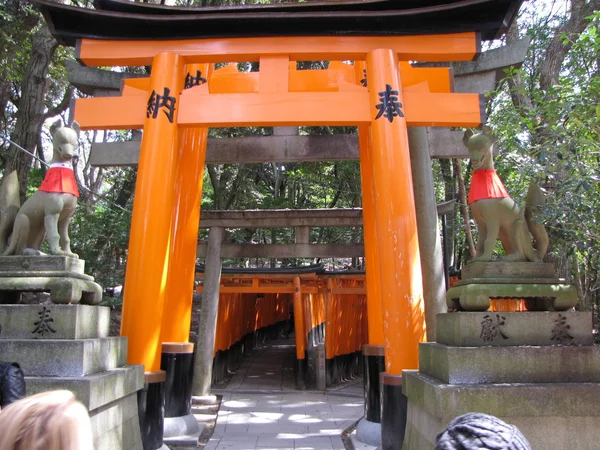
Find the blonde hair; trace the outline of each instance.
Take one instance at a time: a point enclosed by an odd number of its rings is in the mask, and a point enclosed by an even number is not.
[[[9,405],[0,412],[0,450],[93,450],[93,446],[90,419],[86,408],[76,400],[72,392],[65,390],[58,390],[38,394],[24,398],[14,403]]]

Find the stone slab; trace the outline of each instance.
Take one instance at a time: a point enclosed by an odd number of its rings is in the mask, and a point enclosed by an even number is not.
[[[110,324],[110,309],[105,307],[86,305],[55,305],[38,304],[36,305],[0,305],[0,339],[80,339],[103,338],[108,336]]]
[[[565,279],[555,278],[533,278],[515,277],[510,278],[469,278],[469,279],[457,282],[454,286],[459,286],[471,284],[543,284],[566,284]]]
[[[91,426],[94,439],[94,446],[95,450],[142,450],[143,447],[139,423],[138,412],[137,394],[133,393],[114,401],[109,404],[90,412]]]
[[[554,265],[550,263],[520,262],[511,262],[493,261],[491,262],[477,262],[469,263],[461,269],[461,280],[467,280],[473,278],[555,278],[555,272]]]
[[[561,311],[574,307],[579,299],[575,287],[564,284],[540,284],[530,283],[510,284],[502,283],[490,284],[466,284],[450,288],[446,294],[448,308],[467,311],[486,311],[490,306],[490,298],[514,298],[539,301],[539,309],[553,309]]]
[[[514,383],[492,384],[447,384],[431,376],[415,371],[404,370],[402,380],[402,390],[409,400],[437,418],[454,417],[469,412],[484,412],[500,417],[547,417],[596,416],[600,421],[600,410],[594,406],[600,401],[600,383]]]
[[[26,376],[51,377],[80,377],[127,365],[127,337],[111,337],[104,338],[77,340],[36,340],[30,339],[0,340],[0,360],[7,361],[15,361],[19,363]]]
[[[531,346],[509,347],[455,347],[434,343],[421,343],[419,349],[419,371],[450,384],[536,383],[575,382],[600,382],[600,346]]]
[[[206,425],[197,421],[194,415],[191,413],[185,416],[164,418],[163,435],[163,442],[168,445],[197,447],[200,435],[203,431]]]
[[[5,300],[6,295],[15,292],[50,292],[51,301],[56,304],[76,304],[80,303],[93,305],[98,304],[102,301],[102,287],[93,281],[93,278],[86,275],[76,274],[72,275],[65,273],[56,275],[44,273],[31,273],[12,273],[0,278],[0,302],[5,303],[11,303],[11,299]]]
[[[434,447],[436,435],[443,430],[452,419],[467,412],[480,412],[490,414],[518,427],[528,440],[532,449],[566,449],[589,450],[597,449],[600,441],[600,416],[593,405],[599,400],[600,384],[575,383],[541,384],[464,385],[446,385],[425,376],[418,377],[415,371],[404,371],[403,388],[409,397],[407,424],[403,450],[420,450]]]
[[[370,446],[377,447],[381,445],[381,423],[373,422],[367,420],[364,416],[358,423],[356,429],[356,439],[361,443],[366,444]]]
[[[519,346],[526,345],[543,346],[564,344],[575,345],[593,345],[594,341],[591,312],[569,312],[461,312],[438,314],[436,325],[436,337],[439,344],[462,347],[501,346]]]
[[[144,387],[144,370],[142,365],[129,365],[124,367],[82,377],[25,377],[28,395],[51,390],[64,389],[71,390],[86,407],[90,411],[100,408],[128,395],[135,393]]]
[[[85,260],[64,256],[20,256],[0,256],[0,276],[8,276],[7,273],[27,271],[32,272],[55,272],[62,273],[67,272],[79,274],[84,274],[85,264]]]

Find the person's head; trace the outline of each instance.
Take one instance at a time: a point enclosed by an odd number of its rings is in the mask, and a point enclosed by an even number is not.
[[[450,422],[445,430],[437,436],[435,450],[466,450],[477,449],[481,450],[485,449],[492,450],[531,450],[531,446],[525,437],[515,426],[508,424],[496,417],[480,413],[467,413],[456,418]]]
[[[93,450],[93,443],[89,416],[85,407],[76,400],[72,392],[64,390],[59,390],[42,393],[24,398],[8,406],[0,411],[0,450]]]

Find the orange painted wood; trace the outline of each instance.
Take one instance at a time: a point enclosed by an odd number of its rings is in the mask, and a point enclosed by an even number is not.
[[[368,104],[368,92],[267,93],[245,94],[198,94],[199,90],[191,89],[181,94],[178,124],[183,127],[198,126],[218,127],[307,125],[351,126],[369,123],[375,117]],[[482,123],[481,97],[477,94],[450,94],[407,92],[404,97],[404,108],[407,125],[412,126],[475,127]],[[139,96],[85,99],[77,99],[75,110],[75,118],[83,129],[134,129],[141,128],[146,115],[147,98]]]
[[[335,306],[333,292],[333,278],[327,278],[327,293],[325,296],[325,359],[332,359],[335,355]]]
[[[332,61],[327,70],[296,70],[295,62],[289,63],[289,73],[280,75],[280,79],[276,83],[288,83],[289,92],[337,92],[343,84],[350,83],[360,85],[361,76],[357,82],[355,75],[355,66],[365,67],[364,62],[358,61],[353,65]],[[262,72],[239,72],[236,64],[229,64],[213,72],[210,78],[209,89],[210,93],[254,93],[259,92],[259,79]],[[449,93],[453,92],[451,68],[414,68],[407,62],[400,62],[400,68],[403,79],[403,85],[405,89],[425,82],[426,92],[437,93]],[[122,95],[136,95],[145,94],[149,86],[149,78],[133,78],[125,80]],[[267,92],[275,85],[266,83],[267,89],[263,92]],[[277,58],[265,58],[265,63],[270,60],[274,60]]]
[[[167,277],[171,224],[170,214],[173,210],[173,190],[164,188],[174,186],[177,169],[177,158],[179,134],[176,107],[172,124],[161,110],[155,119],[147,118],[143,121],[144,133],[141,144],[139,167],[132,217],[127,268],[125,281],[121,336],[128,336],[128,363],[133,364],[143,364],[146,371],[154,372],[160,370],[161,332]],[[155,57],[153,75],[151,79],[151,88],[162,94],[165,87],[170,89],[177,105],[179,101],[178,94],[183,86],[183,58],[171,53],[161,53]],[[143,97],[132,97],[143,101]]]
[[[192,312],[192,299],[199,225],[208,128],[204,127],[180,131],[179,163],[173,188],[175,192],[174,207],[172,214],[172,236],[165,302],[165,310],[169,312],[163,316],[162,333],[162,342],[188,342]],[[209,73],[209,64],[187,65],[184,71],[195,74],[198,69],[204,74]]]
[[[138,78],[128,78],[123,80],[122,91],[122,95],[138,95],[142,94],[145,95],[150,89],[150,77],[142,77]]]
[[[330,92],[312,92],[308,93],[288,92],[244,94],[220,94],[202,95],[190,92],[182,95],[180,126],[194,126],[201,123],[210,127],[251,126],[325,125],[338,126],[369,122],[370,118],[367,92],[338,93]]]
[[[361,126],[359,130],[359,147],[361,174],[363,214],[363,225],[365,254],[366,274],[367,302],[369,321],[368,335],[370,344],[384,346],[383,317],[381,291],[380,265],[375,210],[375,187],[373,179],[372,155],[370,131],[369,126]]]
[[[294,310],[295,334],[296,348],[296,359],[305,359],[306,342],[305,325],[304,309],[300,282],[299,278],[295,278],[294,281],[293,306]]]
[[[260,60],[259,79],[259,92],[289,92],[289,57],[285,56],[261,56]]]
[[[186,63],[202,63],[258,61],[261,56],[289,55],[291,61],[328,60],[332,61],[355,60],[365,60],[368,52],[380,48],[391,48],[397,60],[438,61],[459,61],[472,60],[477,54],[479,46],[479,37],[473,31],[465,33],[411,36],[329,36],[271,37],[182,40],[142,40],[134,41],[83,39],[79,41],[77,58],[87,66],[142,66],[151,65],[153,57],[162,52],[168,51],[184,56]]]
[[[401,61],[399,64],[402,87],[405,88],[425,82],[429,85],[427,91],[433,93],[451,93],[454,91],[453,86],[453,76],[451,68],[428,68],[412,67],[408,61]]]
[[[143,96],[137,95],[122,97],[106,97],[78,99],[75,101],[74,120],[82,124],[81,128],[85,130],[96,129],[100,129],[104,130],[111,129],[138,129],[142,128],[146,117],[146,110],[149,97],[149,93]]]
[[[367,69],[372,117],[371,127],[373,174],[375,189],[375,211],[380,263],[381,290],[384,331],[386,372],[400,375],[404,369],[418,369],[418,345],[425,340],[425,324],[420,257],[407,131],[408,120],[400,115],[394,116],[392,121],[383,116],[376,120],[377,106],[381,104],[381,94],[389,85],[394,91],[394,98],[404,106],[407,116],[409,107],[408,95],[403,97],[399,75],[398,65],[392,51],[387,49],[376,49],[367,56]],[[415,105],[415,109],[426,110],[429,106]],[[457,94],[427,94],[432,96]]]

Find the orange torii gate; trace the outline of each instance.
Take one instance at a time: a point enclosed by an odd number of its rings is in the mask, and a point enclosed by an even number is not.
[[[480,49],[480,37],[475,31],[451,34],[412,36],[321,36],[168,40],[78,40],[77,57],[88,66],[152,65],[151,78],[126,81],[121,97],[82,99],[76,101],[75,118],[83,129],[144,129],[135,195],[125,287],[121,335],[129,337],[129,363],[144,364],[148,384],[165,379],[160,370],[161,344],[188,346],[196,244],[208,127],[281,126],[358,126],[363,192],[365,251],[369,266],[367,275],[369,330],[369,343],[385,347],[386,373],[381,377],[393,403],[400,391],[402,370],[418,368],[418,343],[425,340],[425,322],[420,259],[406,126],[478,126],[482,121],[482,98],[477,94],[452,94],[451,72],[445,68],[412,68],[408,61],[443,61],[474,60]],[[239,73],[231,67],[213,70],[213,62],[260,62],[258,73]],[[296,70],[296,61],[333,60],[329,71]],[[341,62],[354,60],[354,66]]]
[[[406,130],[407,126],[477,126],[482,122],[482,103],[479,94],[451,94],[449,68],[419,69],[398,61],[472,60],[479,52],[478,34],[469,32],[447,35],[376,37],[297,37],[212,39],[157,41],[115,41],[82,39],[77,50],[78,59],[90,66],[152,65],[151,79],[128,81],[121,97],[81,99],[76,102],[75,118],[84,129],[144,129],[131,231],[124,304],[122,334],[129,337],[129,362],[144,364],[148,373],[160,370],[160,342],[187,342],[193,273],[207,127],[312,125],[359,126],[361,138],[361,168],[372,172],[370,185],[365,186],[364,203],[374,201],[377,207],[365,208],[365,219],[376,223],[377,239],[365,229],[366,253],[373,246],[379,255],[382,305],[390,319],[384,326],[395,330],[385,334],[387,372],[400,375],[402,369],[418,367],[417,344],[425,338],[420,265]],[[220,61],[260,61],[259,73],[214,73],[216,87],[203,83],[184,90],[185,81],[209,72],[209,64]],[[332,71],[290,71],[290,63],[301,60],[355,60],[355,66],[348,69],[335,65]],[[165,306],[171,314],[163,326],[162,317]],[[361,80],[368,80],[368,88],[362,86]]]

